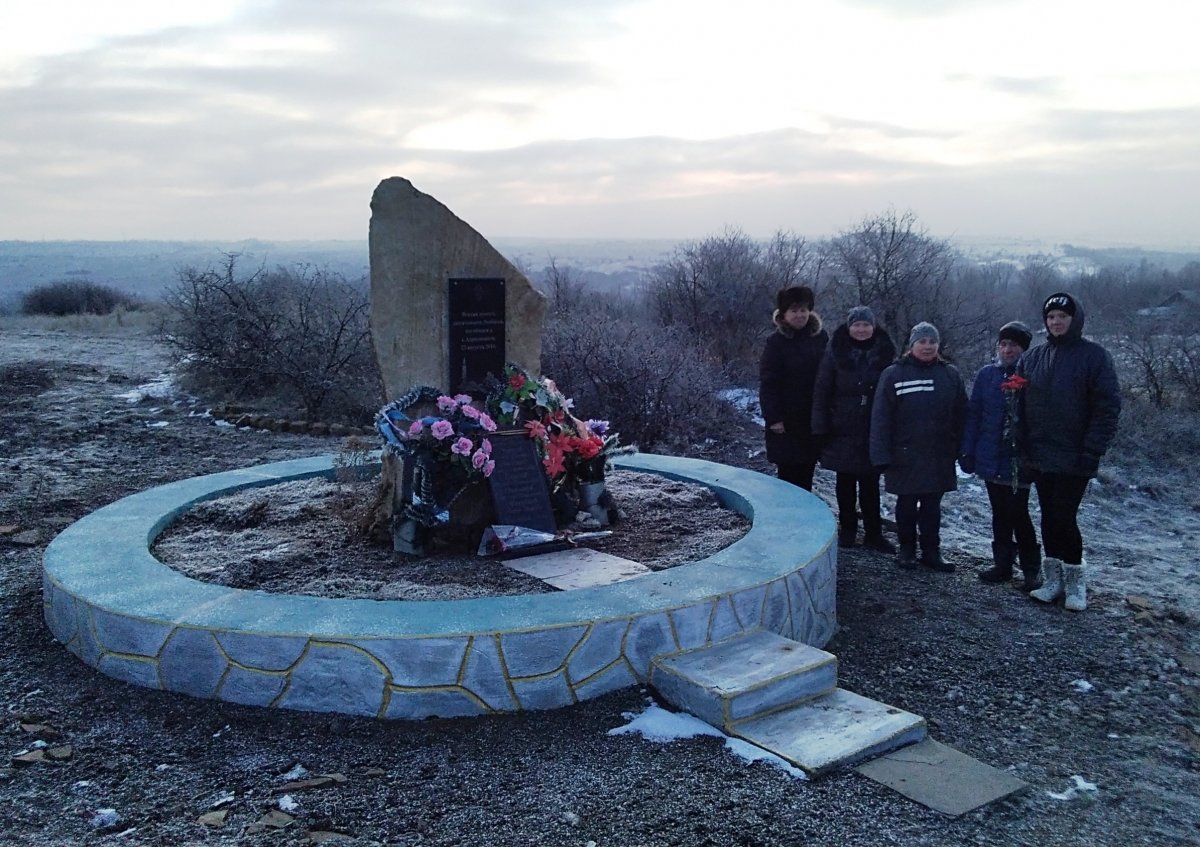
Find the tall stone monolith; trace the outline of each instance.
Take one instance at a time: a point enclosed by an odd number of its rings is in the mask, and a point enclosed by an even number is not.
[[[503,360],[515,362],[534,374],[540,374],[541,330],[546,307],[545,297],[480,234],[433,197],[419,191],[406,179],[394,177],[381,181],[372,196],[369,238],[371,285],[370,325],[373,344],[388,401],[395,399],[417,384],[453,391],[457,388],[451,375],[451,286],[481,281],[503,290]],[[460,319],[456,344],[462,348]]]

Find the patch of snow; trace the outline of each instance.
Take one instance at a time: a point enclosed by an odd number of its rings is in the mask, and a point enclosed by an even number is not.
[[[169,399],[174,396],[177,390],[176,385],[170,373],[163,373],[150,382],[138,386],[126,392],[115,395],[116,399],[124,399],[131,403],[138,403],[150,398],[159,399]]]
[[[291,813],[299,810],[299,805],[290,794],[286,794],[277,799],[277,806],[282,811]]]
[[[1086,693],[1091,691],[1095,688],[1091,683],[1083,679],[1076,679],[1070,683],[1078,693]]]
[[[170,426],[170,421],[157,421],[155,422],[147,422],[146,425],[149,428],[164,428]]]
[[[761,426],[765,426],[765,421],[762,417],[758,394],[757,390],[742,388],[729,388],[717,392],[718,398],[733,406],[735,410],[750,418],[753,422]]]
[[[236,428],[236,425],[233,423],[223,419],[215,419],[213,424],[217,427],[222,428]],[[247,427],[243,427],[243,429],[247,429]]]
[[[1098,786],[1094,783],[1089,782],[1079,775],[1073,775],[1071,778],[1074,784],[1064,791],[1059,793],[1047,791],[1047,795],[1053,799],[1063,801],[1067,801],[1072,799],[1080,793],[1093,793],[1098,791]]]
[[[771,765],[798,779],[807,779],[804,772],[774,754],[742,740],[730,737],[696,717],[685,713],[673,713],[652,703],[640,713],[625,712],[623,716],[631,722],[609,730],[608,735],[612,736],[636,733],[653,742],[662,743],[701,736],[724,738],[726,749],[749,763],[760,761]]]

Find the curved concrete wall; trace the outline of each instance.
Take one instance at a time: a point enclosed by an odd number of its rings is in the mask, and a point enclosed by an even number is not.
[[[297,460],[185,480],[132,495],[90,514],[66,529],[46,549],[43,572],[44,617],[55,638],[85,662],[112,677],[143,686],[238,703],[389,718],[443,717],[559,707],[645,681],[651,660],[760,627],[820,648],[833,636],[836,612],[836,551],[833,515],[815,495],[761,474],[702,461],[643,454],[620,458],[617,466],[700,483],[710,487],[726,505],[752,518],[752,528],[742,539],[708,559],[605,586],[551,594],[440,601],[382,601],[320,598],[233,589],[191,580],[154,559],[148,548],[167,525],[193,504],[239,489],[332,474],[332,457]]]

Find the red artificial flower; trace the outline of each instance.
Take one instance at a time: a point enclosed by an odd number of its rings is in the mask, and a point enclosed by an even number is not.
[[[1014,374],[1001,383],[1000,388],[1005,391],[1018,391],[1024,389],[1028,384],[1028,380],[1020,375]]]
[[[523,374],[518,373],[511,376],[508,381],[510,387],[514,390],[520,390],[526,381],[526,379]]]
[[[574,452],[577,448],[576,439],[563,433],[559,432],[549,436],[549,443],[557,450],[564,454]]]
[[[577,450],[581,458],[588,460],[595,458],[599,453],[603,445],[603,440],[596,436],[585,439],[579,439]]]
[[[546,438],[546,429],[544,425],[537,421],[530,421],[525,424],[525,428],[528,433],[528,437],[542,439]]]
[[[547,449],[547,454],[543,462],[549,476],[554,477],[560,475],[565,471],[564,456],[563,452],[553,445],[549,445]]]

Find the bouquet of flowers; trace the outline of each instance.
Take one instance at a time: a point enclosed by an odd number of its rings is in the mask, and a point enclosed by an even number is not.
[[[562,394],[552,380],[547,378],[536,379],[516,365],[510,364],[505,367],[504,381],[497,392],[489,398],[489,405],[503,425],[522,427],[537,446],[546,472],[555,490],[565,485],[603,481],[608,462],[619,449],[619,436],[610,431],[608,421],[594,420],[583,421],[571,414],[574,402]]]
[[[1005,396],[1005,415],[1003,429],[1003,436],[1011,451],[1011,482],[1013,493],[1017,492],[1019,488],[1019,478],[1020,460],[1018,450],[1019,394],[1027,385],[1029,380],[1019,375],[1014,374],[1001,382],[1000,387]]]
[[[406,492],[405,516],[414,519],[423,527],[448,522],[450,506],[468,485],[477,479],[490,476],[496,466],[491,457],[492,446],[486,435],[497,430],[497,425],[489,415],[473,406],[473,398],[465,394],[449,396],[422,385],[413,389],[400,398],[384,407],[377,415],[376,426],[388,449],[392,449],[411,462],[413,469],[411,492]],[[437,413],[413,418],[406,411],[416,404],[435,405]],[[449,484],[440,486],[444,493],[439,497],[436,482],[449,479]]]

